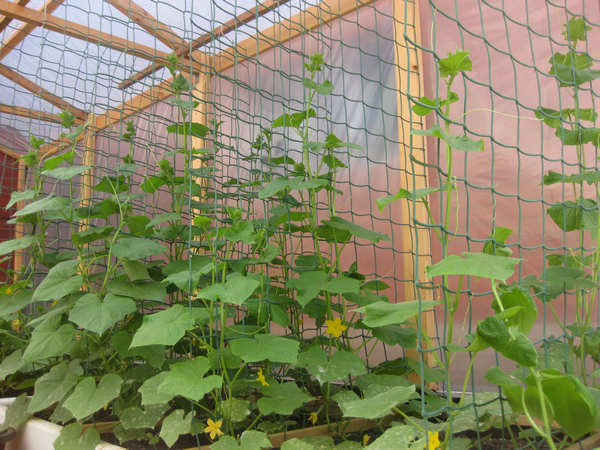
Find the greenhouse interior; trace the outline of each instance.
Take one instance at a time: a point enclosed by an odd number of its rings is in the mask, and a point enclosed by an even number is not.
[[[596,109],[600,93],[600,2],[583,0],[0,0],[0,446],[3,450],[182,449],[372,449],[600,449],[600,166],[600,125]]]

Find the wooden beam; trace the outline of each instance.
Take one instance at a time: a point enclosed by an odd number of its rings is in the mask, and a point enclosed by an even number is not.
[[[11,158],[18,159],[22,156],[24,156],[22,154],[4,146],[0,145],[0,153],[6,154],[7,155],[11,157]]]
[[[105,0],[151,35],[155,37],[169,47],[175,50],[186,45],[185,41],[166,25],[157,19],[132,0]]]
[[[400,172],[399,187],[410,191],[427,187],[427,152],[425,139],[421,136],[411,134],[411,129],[421,129],[425,127],[424,119],[413,114],[411,110],[412,105],[410,97],[419,98],[423,95],[424,87],[422,68],[422,54],[418,48],[421,40],[418,1],[394,0],[393,5],[395,67],[396,78],[397,105]],[[429,229],[415,223],[428,223],[429,219],[424,203],[420,201],[400,200],[401,220],[409,224],[403,227],[399,251],[402,266],[401,271],[404,283],[401,298],[408,300],[433,300],[433,290],[416,287],[418,283],[429,284],[425,268],[431,264],[431,246]],[[420,323],[422,333],[428,336],[435,332],[434,311],[421,314]],[[428,366],[433,363],[433,354],[424,352],[423,357]],[[406,32],[409,39],[418,46],[412,46],[404,36]],[[419,357],[413,349],[408,356]],[[416,164],[411,161],[411,156],[417,160]]]
[[[210,32],[204,34],[193,41],[189,46],[185,44],[176,49],[175,52],[178,56],[182,56],[187,52],[196,50],[202,46],[208,44],[213,40],[226,34],[258,17],[262,16],[268,12],[290,1],[288,0],[267,0],[253,8],[248,10],[216,28]],[[120,89],[124,89],[152,74],[164,66],[164,64],[154,62],[144,69],[138,72],[131,77],[121,82],[118,86]]]
[[[14,32],[0,48],[0,60],[4,58],[8,53],[22,42],[36,27],[36,25],[25,23],[18,29]],[[65,0],[47,0],[43,6],[38,11],[50,14],[60,6]],[[20,3],[18,4],[25,7]]]
[[[0,34],[5,30],[12,20],[12,18],[6,16],[1,18],[0,21]],[[29,2],[31,0],[18,0],[17,3],[20,6],[26,6]]]
[[[278,29],[292,27],[292,25],[301,23],[311,28],[296,28],[282,36],[282,43],[316,27],[354,11],[370,3],[375,0],[324,0],[317,6],[313,6],[283,22],[261,32],[261,37],[265,35],[270,36],[276,35]],[[151,88],[150,88],[117,107],[113,108],[106,113],[96,117],[94,127],[98,132],[150,106],[171,96],[173,92],[170,86],[174,79],[170,78]],[[211,58],[203,54],[200,63],[215,67],[217,72],[231,67],[237,61],[232,61],[230,57],[226,58],[224,53],[231,55],[235,50],[229,49]],[[60,139],[44,146],[41,152],[51,154],[57,152],[67,144]],[[259,38],[255,36],[244,41],[237,46],[248,58],[252,52],[249,48],[252,42],[255,47]],[[265,42],[260,47],[260,51],[265,51],[277,44],[271,39],[266,46]],[[326,8],[333,8],[335,14],[319,12],[319,7]],[[219,59],[219,65],[214,64],[215,57]],[[306,14],[318,20],[309,20]]]
[[[244,40],[234,47],[221,52],[214,57],[214,72],[221,72],[244,60],[255,56],[276,46],[284,43],[300,35],[341,17],[373,2],[375,0],[322,0],[319,4],[308,8],[289,18]]]
[[[61,123],[62,120],[59,115],[37,110],[26,108],[6,105],[0,104],[0,113],[2,113],[24,117],[48,122]]]
[[[125,53],[149,60],[158,60],[166,64],[168,60],[169,54],[155,49],[114,35],[90,28],[84,25],[70,21],[35,10],[19,6],[7,0],[0,0],[0,13],[21,21],[38,26],[42,26],[49,30],[60,33],[95,44],[115,49]],[[201,66],[191,63],[192,67],[197,71],[202,70]]]
[[[83,139],[82,164],[91,168],[82,174],[81,179],[80,193],[79,197],[80,201],[80,207],[84,208],[91,205],[92,191],[94,172],[94,167],[96,151],[96,138],[97,136],[92,125],[94,122],[94,116],[92,112],[88,117]],[[88,218],[84,218],[80,224],[79,231],[82,231],[88,228],[90,222]]]
[[[12,69],[0,63],[0,74],[48,102],[61,109],[69,111],[79,119],[84,120],[86,116],[85,112],[71,105],[61,98],[53,94]]]
[[[21,192],[26,190],[26,185],[27,167],[23,159],[17,159],[18,163],[18,177],[17,190]],[[13,267],[15,274],[15,282],[18,278],[17,273],[19,272],[24,264],[24,260],[25,250],[23,249],[14,252]],[[15,239],[21,238],[25,236],[25,222],[17,222],[15,225]],[[18,210],[22,209],[25,205],[25,201],[21,201],[16,204]]]

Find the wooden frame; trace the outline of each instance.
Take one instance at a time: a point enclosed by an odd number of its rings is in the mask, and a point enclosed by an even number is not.
[[[401,172],[406,175],[400,177],[400,187],[410,192],[427,186],[427,173],[426,169],[427,157],[426,139],[422,136],[410,134],[413,128],[421,129],[425,127],[424,119],[411,114],[411,98],[421,98],[425,89],[421,70],[422,64],[422,55],[418,47],[421,40],[418,1],[394,0],[393,7],[397,108]],[[424,202],[403,201],[399,204],[402,219],[410,224],[403,229],[399,251],[401,255],[403,279],[407,280],[404,285],[402,298],[408,300],[419,299],[424,301],[433,300],[433,290],[420,288],[415,283],[428,284],[426,272],[426,267],[431,264],[431,247],[429,230],[415,223],[428,223],[429,219]],[[434,311],[423,313],[421,320],[421,328],[424,334],[428,334],[430,330],[435,330]],[[425,353],[423,357],[429,366],[433,360],[433,355]],[[418,254],[414,254],[414,244],[418,242]],[[411,356],[418,357],[417,351],[412,350]],[[417,160],[411,163],[410,155]],[[418,45],[409,44],[408,39]]]
[[[76,118],[83,120],[87,116],[86,112],[73,106],[66,101],[33,82],[26,77],[1,63],[0,64],[0,75],[1,75],[12,81],[60,109],[70,111]]]
[[[0,33],[2,33],[8,26],[12,20],[13,19],[9,17],[4,16],[0,21]],[[30,0],[18,0],[16,3],[20,6],[25,6],[28,4]]]
[[[4,58],[8,53],[18,45],[35,29],[37,25],[28,23],[24,23],[21,27],[12,34],[0,49],[0,60]],[[47,0],[43,6],[38,11],[50,14],[60,6],[65,0]],[[24,2],[18,2],[18,5],[25,6]],[[9,17],[5,18],[9,21],[13,19]]]
[[[49,122],[57,123],[61,123],[62,119],[56,114],[48,113],[43,111],[20,107],[16,106],[12,106],[0,104],[0,113],[8,114],[28,118]]]
[[[90,28],[81,24],[73,22],[32,9],[20,6],[7,0],[0,0],[0,14],[37,26],[42,26],[49,30],[60,33],[102,46],[112,48],[128,54],[149,60],[158,60],[165,64],[168,62],[169,54],[155,49],[114,35]],[[192,66],[194,70],[199,71],[203,68],[195,62],[185,60],[186,63]]]
[[[181,38],[165,24],[161,22],[146,11],[132,0],[105,0],[151,35],[155,37],[173,50],[175,50],[186,45],[185,41]]]
[[[176,55],[181,56],[190,50],[193,51],[219,37],[223,36],[236,28],[249,22],[255,17],[259,17],[276,8],[288,2],[290,0],[268,0],[254,8],[243,13],[236,17],[194,40],[189,47],[185,43],[174,49]],[[152,64],[122,82],[117,86],[121,89],[124,89],[157,71],[165,65],[154,61]],[[128,1],[126,0],[117,0],[120,1]],[[108,0],[112,2],[116,0]]]

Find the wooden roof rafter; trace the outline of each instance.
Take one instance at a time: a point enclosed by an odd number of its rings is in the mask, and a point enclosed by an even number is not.
[[[0,113],[12,115],[39,120],[47,122],[60,123],[62,122],[62,118],[57,114],[50,113],[38,110],[35,110],[27,108],[2,104],[0,104]]]
[[[38,25],[28,23],[24,23],[19,29],[14,32],[0,48],[0,60],[4,58],[10,51],[18,46]],[[65,0],[47,0],[38,11],[50,14],[56,10]],[[5,20],[12,20],[12,17],[5,16]],[[25,6],[20,3],[19,1],[18,6]]]
[[[161,22],[132,0],[104,0],[137,24],[148,33],[155,37],[169,47],[174,50],[186,45],[185,41],[178,35],[167,25]]]
[[[86,112],[69,104],[68,102],[45,89],[14,70],[0,63],[0,75],[1,75],[12,81],[46,101],[63,110],[66,110],[70,112],[77,118],[83,120],[86,118],[87,114]]]
[[[0,14],[37,26],[42,26],[46,29],[102,46],[111,48],[148,60],[156,60],[160,61],[165,65],[168,61],[169,53],[159,51],[154,48],[144,45],[116,36],[98,30],[92,29],[84,25],[63,19],[59,17],[46,14],[40,11],[19,6],[7,0],[0,0]],[[186,64],[191,64],[195,71],[202,71],[203,67],[196,62],[186,61]]]
[[[0,19],[0,33],[2,33],[8,26],[12,20],[12,18],[8,17],[5,16]],[[29,2],[31,0],[18,0],[17,3],[20,6],[26,6]]]
[[[185,44],[175,49],[175,55],[181,56],[190,51],[194,51],[215,39],[223,36],[238,27],[244,25],[257,18],[281,6],[291,0],[267,0],[257,5],[255,8],[247,10],[211,31],[197,38],[189,44]],[[118,86],[120,89],[124,89],[152,74],[163,67],[165,65],[158,62],[154,62],[148,66],[127,79],[122,81]]]

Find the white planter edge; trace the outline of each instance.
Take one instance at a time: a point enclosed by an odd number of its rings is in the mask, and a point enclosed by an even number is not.
[[[53,444],[63,428],[62,426],[37,418],[30,418],[18,433],[17,438],[6,445],[6,450],[54,450]],[[14,400],[14,398],[0,398],[0,424],[4,422],[7,408]],[[96,450],[127,450],[122,447],[107,443],[101,443],[96,446]]]

